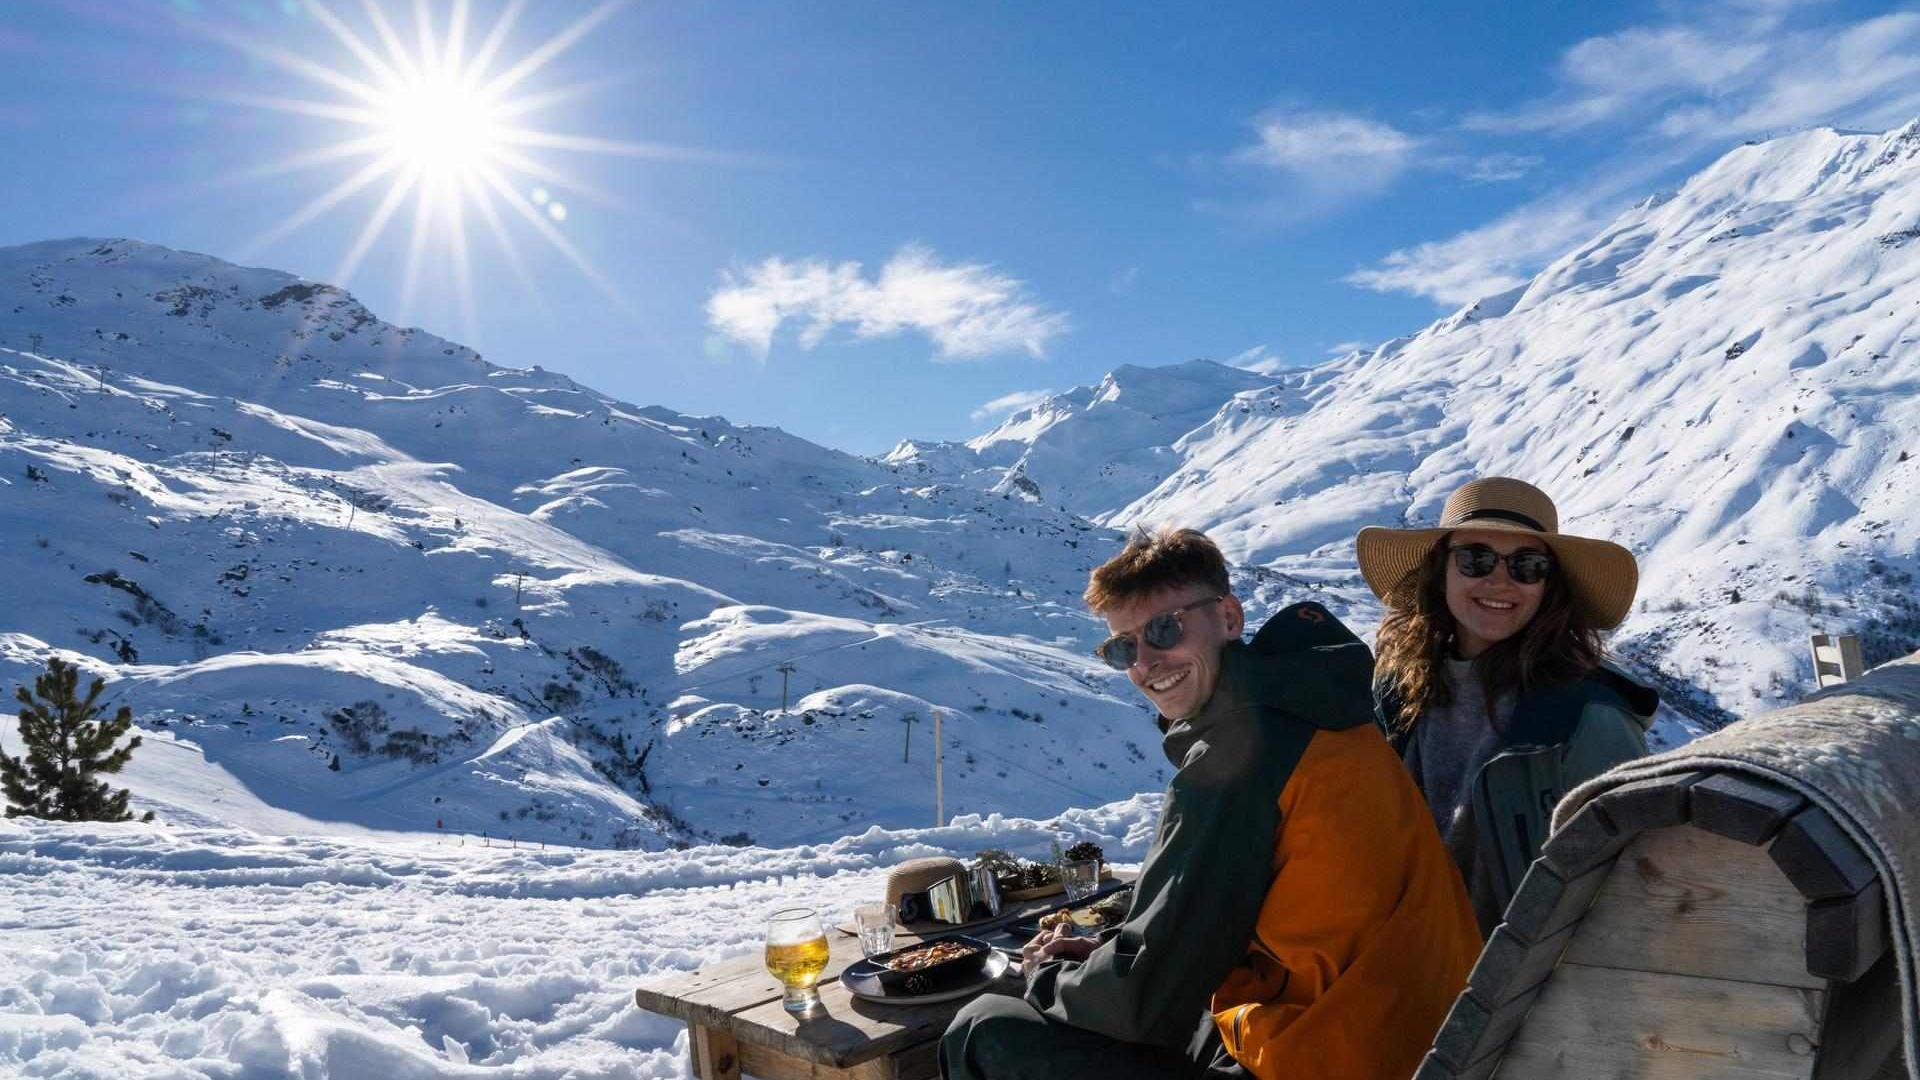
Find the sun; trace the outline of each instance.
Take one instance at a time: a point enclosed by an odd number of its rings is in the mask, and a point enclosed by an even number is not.
[[[386,152],[420,175],[423,181],[457,188],[485,170],[498,168],[507,126],[494,102],[470,81],[445,74],[432,72],[385,90],[372,123],[384,137]]]
[[[227,100],[319,122],[327,131],[311,150],[248,170],[232,180],[253,180],[324,167],[342,172],[337,182],[254,238],[239,255],[245,260],[339,209],[361,191],[385,190],[352,235],[331,280],[344,287],[398,218],[411,217],[399,314],[406,316],[428,259],[443,259],[457,288],[465,332],[474,328],[470,225],[482,226],[528,291],[539,292],[515,236],[529,231],[560,253],[617,305],[627,307],[614,285],[584,257],[562,229],[575,196],[621,210],[620,201],[543,159],[542,154],[593,154],[661,160],[721,160],[723,155],[665,145],[550,130],[529,120],[591,93],[596,83],[533,89],[538,75],[622,7],[626,0],[607,0],[529,49],[513,49],[513,34],[527,0],[508,0],[475,45],[471,0],[412,0],[412,35],[406,35],[379,0],[363,0],[357,26],[319,0],[303,0],[296,10],[324,29],[325,35],[304,37],[299,52],[208,24],[199,29],[321,92],[317,97],[252,89],[222,96]]]

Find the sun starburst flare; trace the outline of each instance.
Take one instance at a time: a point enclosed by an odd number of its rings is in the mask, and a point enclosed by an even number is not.
[[[357,29],[321,0],[303,0],[303,8],[347,55],[337,64],[210,27],[205,30],[248,54],[327,92],[319,98],[248,92],[223,96],[238,103],[346,126],[345,136],[313,149],[253,168],[232,179],[247,180],[325,167],[345,168],[347,175],[250,241],[241,257],[248,258],[335,210],[359,193],[385,185],[385,191],[353,235],[332,278],[344,286],[398,217],[411,216],[401,305],[403,316],[416,295],[423,265],[436,254],[454,282],[466,331],[471,334],[474,308],[467,222],[480,221],[524,286],[538,293],[510,224],[517,220],[557,251],[616,304],[626,306],[614,284],[584,256],[559,227],[570,216],[565,197],[577,196],[618,209],[621,201],[536,156],[541,150],[661,160],[717,160],[722,155],[659,144],[553,131],[528,126],[527,117],[586,95],[604,82],[530,91],[529,81],[623,6],[627,0],[607,0],[525,53],[510,54],[507,41],[527,4],[510,0],[475,47],[469,50],[470,1],[453,0],[443,27],[438,27],[428,0],[413,2],[414,41],[410,46],[377,0],[362,0],[363,26]]]

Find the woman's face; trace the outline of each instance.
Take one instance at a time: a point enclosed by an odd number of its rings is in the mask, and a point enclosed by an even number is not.
[[[1532,584],[1519,584],[1511,578],[1505,560],[1496,563],[1491,574],[1474,579],[1461,574],[1454,557],[1449,553],[1445,571],[1445,593],[1447,606],[1457,625],[1456,649],[1461,659],[1472,659],[1493,645],[1512,637],[1526,627],[1539,609],[1546,590],[1546,578]],[[1496,531],[1461,530],[1453,533],[1446,542],[1450,548],[1482,543],[1503,557],[1525,549],[1546,550],[1545,545],[1532,537]]]

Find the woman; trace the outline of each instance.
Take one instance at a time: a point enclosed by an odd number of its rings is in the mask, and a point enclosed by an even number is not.
[[[1559,534],[1555,506],[1543,492],[1514,478],[1484,478],[1464,485],[1447,500],[1438,527],[1422,529],[1365,528],[1356,538],[1359,565],[1369,587],[1389,608],[1376,638],[1375,713],[1425,796],[1468,887],[1483,936],[1491,934],[1544,841],[1554,806],[1568,790],[1615,765],[1646,754],[1645,734],[1657,704],[1657,694],[1605,663],[1601,633],[1618,625],[1632,606],[1638,567],[1628,550],[1611,542]]]

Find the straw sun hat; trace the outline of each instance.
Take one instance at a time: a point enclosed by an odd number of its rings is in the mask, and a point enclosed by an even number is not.
[[[1563,574],[1573,595],[1576,615],[1582,624],[1598,630],[1616,627],[1630,610],[1637,586],[1637,562],[1626,548],[1608,541],[1560,534],[1556,507],[1544,492],[1518,479],[1491,477],[1471,481],[1454,492],[1445,504],[1437,527],[1414,529],[1363,527],[1356,539],[1358,565],[1372,592],[1384,601],[1406,574],[1417,571],[1439,537],[1457,530],[1479,530],[1537,536],[1555,555],[1556,573]]]

